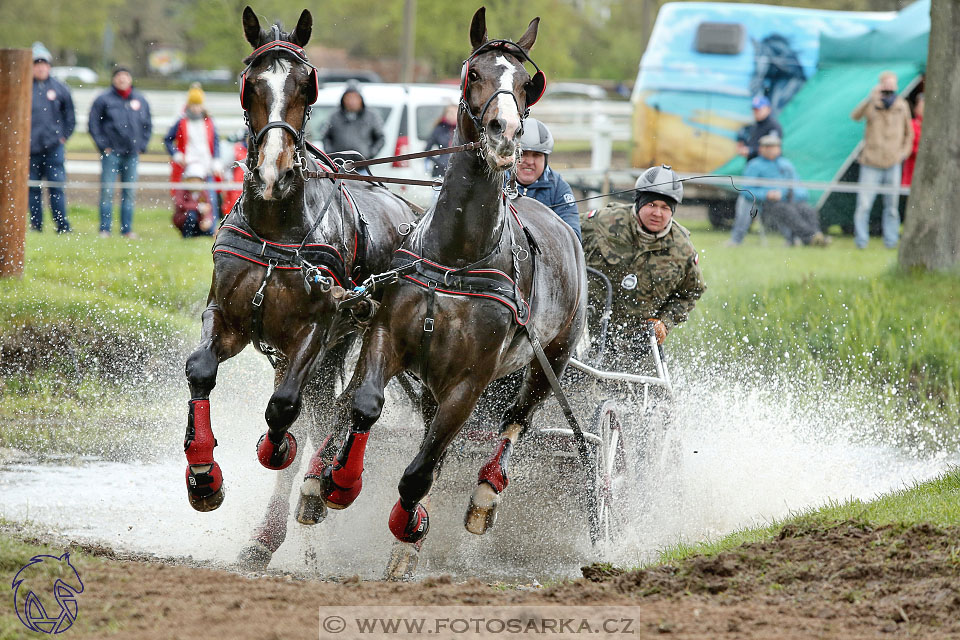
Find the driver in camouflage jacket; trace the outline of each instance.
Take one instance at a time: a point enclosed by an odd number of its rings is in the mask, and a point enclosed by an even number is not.
[[[699,256],[689,237],[689,231],[672,219],[676,207],[682,200],[682,185],[677,174],[667,166],[648,168],[637,181],[634,205],[612,203],[601,209],[588,212],[581,221],[584,250],[588,264],[606,274],[614,287],[612,326],[615,343],[645,344],[640,333],[646,329],[654,330],[658,343],[662,345],[671,330],[686,320],[706,288],[699,265]]]

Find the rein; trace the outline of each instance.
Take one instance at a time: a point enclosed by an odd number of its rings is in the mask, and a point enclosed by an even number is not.
[[[350,160],[334,159],[333,163],[341,171],[313,171],[301,170],[304,179],[318,179],[349,180],[376,183],[404,184],[422,186],[428,186],[436,188],[442,185],[442,179],[430,180],[423,180],[356,174],[353,169],[398,161],[431,157],[478,149],[482,147],[482,142],[471,142],[459,146],[447,148],[366,160]]]

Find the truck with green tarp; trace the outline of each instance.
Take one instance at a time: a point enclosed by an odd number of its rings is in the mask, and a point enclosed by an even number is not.
[[[898,12],[849,12],[749,4],[709,2],[673,2],[662,6],[640,65],[632,96],[634,108],[631,161],[635,168],[667,163],[680,172],[740,175],[746,160],[736,153],[736,137],[742,126],[752,123],[750,103],[754,96],[767,95],[783,130],[783,154],[792,161],[804,181],[856,181],[858,167],[856,161],[865,123],[852,121],[850,114],[876,84],[881,71],[890,70],[897,74],[903,95],[915,93],[925,68],[929,30],[929,0],[920,0]],[[823,223],[848,227],[854,207],[854,194],[813,191],[810,200],[818,205]],[[734,198],[734,192],[708,188],[697,193],[714,204]],[[733,207],[711,206],[711,220],[720,226]]]

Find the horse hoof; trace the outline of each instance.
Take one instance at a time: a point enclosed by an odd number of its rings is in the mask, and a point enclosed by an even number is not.
[[[185,472],[188,497],[191,506],[196,510],[202,512],[213,511],[221,505],[224,499],[224,493],[222,485],[222,473],[218,464],[214,461],[212,464],[200,465],[188,465]]]
[[[338,486],[333,480],[332,473],[333,467],[329,465],[323,470],[321,483],[325,486],[323,492],[326,506],[334,510],[342,510],[347,508],[355,501],[362,489],[362,477],[358,478],[353,486],[348,488]]]
[[[399,541],[409,543],[418,543],[426,536],[429,530],[429,519],[426,509],[419,502],[412,511],[406,511],[398,500],[391,511],[389,519],[389,529]]]
[[[242,570],[253,571],[262,571],[266,570],[272,558],[272,553],[267,546],[256,540],[251,540],[241,549],[238,555],[237,563]]]
[[[266,433],[260,439],[257,446],[257,455],[258,459],[263,466],[272,470],[281,470],[286,468],[294,461],[297,451],[297,443],[293,434],[288,431],[284,435],[284,440],[279,446],[274,444],[268,437]]]
[[[324,520],[327,514],[327,508],[325,500],[322,494],[322,484],[319,480],[312,478],[307,478],[301,488],[300,497],[295,512],[296,519],[300,524],[307,525],[315,525]]]
[[[464,524],[467,531],[476,535],[483,535],[496,523],[497,511],[500,501],[500,495],[488,483],[484,482],[478,485],[472,497],[465,516]]]
[[[391,556],[386,569],[384,579],[388,581],[408,581],[412,580],[417,569],[419,558],[419,552],[422,545],[423,539],[418,543],[408,543],[395,541],[391,550]]]

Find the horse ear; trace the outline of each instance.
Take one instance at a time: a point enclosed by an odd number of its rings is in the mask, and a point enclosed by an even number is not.
[[[262,33],[259,21],[255,13],[249,5],[243,10],[242,21],[245,37],[252,47],[256,48],[260,45]]]
[[[474,51],[488,41],[485,19],[485,7],[480,7],[476,12],[472,20],[470,30],[470,41]]]
[[[537,36],[540,17],[535,17],[530,23],[525,33],[518,39],[517,43],[519,47],[528,53],[534,45]]]
[[[310,39],[312,31],[312,16],[308,9],[304,9],[301,14],[296,27],[290,35],[290,41],[300,47],[304,47]]]

